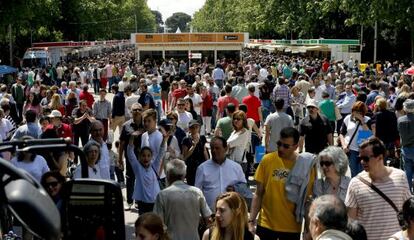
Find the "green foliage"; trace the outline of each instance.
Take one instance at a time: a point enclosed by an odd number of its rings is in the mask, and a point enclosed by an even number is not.
[[[191,16],[185,13],[181,12],[175,12],[177,13],[173,13],[173,15],[167,19],[166,20],[165,25],[166,23],[167,28],[169,28],[169,32],[175,32],[179,27],[182,32],[188,32],[189,30],[189,28],[187,24],[188,23],[191,21]]]

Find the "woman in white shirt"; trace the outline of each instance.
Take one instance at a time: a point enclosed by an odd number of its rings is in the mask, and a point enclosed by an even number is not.
[[[239,110],[233,113],[232,119],[232,123],[234,131],[231,134],[227,141],[229,150],[228,158],[237,162],[241,164],[244,170],[246,163],[246,152],[247,152],[251,137],[251,132],[248,127],[247,119],[246,115],[243,111]]]
[[[88,178],[93,179],[102,179],[100,172],[100,168],[97,165],[97,163],[100,158],[100,147],[99,143],[95,142],[94,140],[90,141],[84,146],[83,151],[85,155],[88,166]],[[73,176],[73,180],[74,179],[82,178],[82,169],[81,165],[78,165],[74,172]]]

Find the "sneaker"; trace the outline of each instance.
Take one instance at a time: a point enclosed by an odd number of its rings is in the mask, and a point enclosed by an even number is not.
[[[132,208],[133,203],[132,205],[132,203],[127,205],[129,206],[126,208],[125,207],[125,211],[130,211]]]

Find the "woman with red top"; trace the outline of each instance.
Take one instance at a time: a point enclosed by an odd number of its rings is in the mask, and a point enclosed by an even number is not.
[[[203,101],[202,103],[201,110],[201,116],[203,121],[203,125],[201,131],[202,135],[210,135],[211,131],[211,121],[213,110],[213,99],[209,92],[205,86],[202,86],[200,89],[201,93],[201,97]]]
[[[91,108],[92,108],[92,106],[94,102],[94,98],[91,93],[88,92],[88,88],[89,88],[87,84],[84,84],[83,86],[83,90],[79,95],[79,99],[80,101],[85,100],[87,104],[88,107]]]

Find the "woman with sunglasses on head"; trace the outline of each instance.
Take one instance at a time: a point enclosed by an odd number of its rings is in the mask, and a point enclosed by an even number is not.
[[[63,185],[66,181],[65,177],[61,175],[59,171],[49,171],[51,172],[47,172],[42,176],[41,180],[41,184],[55,203],[58,209],[61,210],[62,200],[62,196],[61,194]]]
[[[344,202],[347,190],[350,181],[350,177],[345,176],[348,166],[348,159],[346,155],[343,150],[339,147],[333,146],[329,146],[320,152],[317,158],[318,167],[321,173],[322,178],[315,181],[314,185],[313,192],[314,197],[318,197],[322,195],[328,194],[332,194],[337,196]]]
[[[231,134],[227,141],[229,150],[228,153],[228,158],[237,162],[242,166],[244,172],[246,172],[247,165],[246,158],[246,154],[251,141],[251,132],[248,127],[247,118],[246,114],[243,111],[239,110],[233,113],[232,118],[232,123],[234,131]]]
[[[259,237],[252,233],[248,229],[248,216],[247,205],[245,201],[238,193],[234,192],[229,192],[221,194],[216,201],[216,206],[215,221],[213,224],[212,228],[206,230],[203,235],[202,240],[222,240],[226,239],[237,240],[259,240]]]
[[[351,111],[351,114],[347,115],[344,119],[341,128],[340,134],[339,136],[342,148],[348,154],[349,158],[349,163],[351,171],[351,176],[353,177],[363,170],[361,163],[358,161],[359,147],[357,142],[359,130],[369,130],[370,118],[366,116],[368,110],[364,102],[358,101],[353,104]]]

